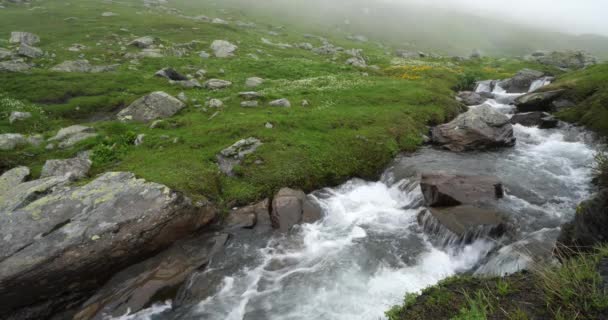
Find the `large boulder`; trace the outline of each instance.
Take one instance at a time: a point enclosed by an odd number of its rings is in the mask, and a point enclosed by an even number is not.
[[[552,91],[538,92],[534,92],[523,95],[519,97],[515,100],[515,104],[519,112],[548,111],[551,111],[553,108],[553,102],[557,99],[563,94],[565,90],[554,90]]]
[[[484,97],[478,93],[469,91],[461,91],[463,92],[459,92],[457,96],[457,100],[463,103],[467,106],[474,106],[483,104],[487,99],[488,98]]]
[[[489,204],[493,203],[504,196],[504,192],[502,184],[496,177],[490,176],[472,176],[460,175],[423,173],[421,176],[420,185],[427,206],[436,207],[456,206],[463,204]]]
[[[87,153],[85,153],[76,157],[68,159],[54,159],[46,161],[42,169],[40,177],[45,178],[55,176],[69,176],[70,179],[74,180],[78,180],[86,177],[91,167],[92,162],[89,158]]]
[[[282,232],[287,232],[295,225],[302,223],[311,223],[320,219],[322,215],[322,211],[320,207],[310,200],[303,191],[286,188],[282,188],[275,196],[272,202],[272,211],[270,216],[273,228],[280,230]]]
[[[586,201],[582,202],[577,208],[573,221],[562,226],[562,231],[558,239],[560,251],[566,255],[576,252],[592,250],[594,246],[608,243],[608,228],[605,227],[608,225],[608,189],[604,189]]]
[[[69,186],[67,177],[52,177],[18,184],[1,197],[7,200],[0,203],[0,230],[3,240],[0,244],[0,296],[4,297],[0,310],[1,315],[22,319],[37,319],[46,318],[89,295],[106,281],[116,272],[156,253],[208,223],[216,215],[216,210],[208,204],[198,206],[182,195],[162,185],[138,179],[131,173],[119,172],[109,172],[83,186]]]
[[[425,231],[432,233],[445,233],[444,229],[455,236],[451,237],[445,234],[441,235],[449,242],[462,242],[469,243],[480,237],[484,237],[497,238],[505,234],[509,229],[508,225],[502,214],[495,209],[478,207],[470,205],[459,205],[448,207],[433,207],[423,211],[418,216],[418,222],[424,227]]]
[[[234,52],[239,48],[237,46],[227,41],[223,40],[216,40],[211,44],[210,49],[213,50],[215,56],[219,58],[225,58],[234,56]]]
[[[544,112],[538,112],[519,113],[512,116],[511,120],[510,120],[512,124],[519,124],[525,126],[532,127],[536,126],[542,129],[549,129],[554,128],[558,126],[559,122],[556,118],[549,114]]]
[[[138,99],[126,108],[119,112],[117,116],[120,121],[128,121],[149,122],[153,120],[170,117],[175,114],[186,106],[182,101],[162,91],[157,91]]]
[[[11,32],[11,36],[9,42],[9,43],[18,44],[34,45],[40,42],[40,37],[35,34],[27,32],[23,32],[13,31],[15,32]]]
[[[246,156],[256,151],[262,144],[260,140],[256,138],[250,137],[250,138],[239,140],[229,147],[224,149],[216,156],[217,158],[220,171],[229,176],[235,176],[233,170],[235,166],[239,165]]]
[[[564,69],[581,69],[593,65],[597,63],[597,58],[584,51],[555,51],[548,54],[536,57],[537,61],[543,64],[553,66]]]
[[[509,147],[515,145],[515,138],[513,132],[513,128],[507,116],[486,104],[471,109],[465,113],[460,115],[454,120],[446,124],[437,126],[432,129],[432,142],[453,151],[463,151],[480,150],[499,147]]]
[[[507,80],[500,83],[500,86],[504,89],[509,93],[524,93],[528,92],[533,82],[541,78],[545,75],[544,73],[539,71],[528,69],[523,69],[518,72],[515,76]]]
[[[228,234],[221,233],[216,235],[206,234],[177,242],[168,249],[157,255],[122,271],[114,276],[93,296],[86,301],[79,312],[74,316],[73,320],[102,320],[111,317],[118,318],[128,313],[134,313],[154,303],[163,303],[164,299],[173,298],[168,295],[182,285],[190,274],[197,270],[202,270],[210,263],[213,256],[221,252],[228,239]]]
[[[81,59],[83,60],[68,60],[61,63],[51,68],[51,71],[62,72],[70,72],[91,73],[95,73],[115,71],[119,66],[119,65],[94,66],[87,60]]]

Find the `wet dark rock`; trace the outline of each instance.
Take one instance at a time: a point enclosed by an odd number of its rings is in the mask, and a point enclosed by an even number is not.
[[[518,72],[515,76],[507,80],[500,83],[500,86],[504,89],[509,93],[527,93],[533,82],[541,78],[545,75],[544,73],[539,71],[528,69],[523,69]]]
[[[519,97],[515,100],[515,104],[519,112],[546,111],[551,111],[553,108],[553,102],[563,94],[565,90],[556,90],[552,91],[540,92],[535,92],[529,93]]]
[[[567,99],[563,98],[560,98],[552,102],[553,107],[556,111],[560,111],[561,109],[572,108],[570,107],[574,107],[577,105],[575,103]]]
[[[502,184],[496,177],[488,176],[474,176],[445,174],[441,173],[436,174],[426,173],[422,173],[420,181],[420,187],[427,205],[433,207],[438,207],[455,206],[463,204],[474,204],[493,203],[504,196],[504,192]]]
[[[269,201],[270,200],[266,199],[258,203],[240,208],[232,211],[228,215],[226,222],[226,228],[230,229],[237,228],[243,228],[250,229],[255,227],[258,221],[259,216],[261,221],[264,219],[264,215],[269,217]]]
[[[538,112],[519,113],[514,115],[510,120],[512,124],[519,124],[530,127],[537,126],[542,129],[549,129],[558,127],[559,122],[556,118],[547,113],[536,111]]]
[[[295,225],[302,223],[311,223],[321,218],[322,212],[320,207],[319,207],[309,199],[303,191],[286,188],[282,188],[275,196],[272,202],[272,207],[271,220],[273,228],[280,230],[282,232],[287,232]]]
[[[35,319],[46,318],[85,297],[105,282],[116,272],[152,255],[209,223],[216,216],[216,209],[208,203],[195,205],[186,197],[162,185],[135,178],[134,174],[123,172],[109,172],[83,186],[69,186],[67,177],[52,177],[22,183],[10,189],[1,197],[6,200],[0,206],[0,232],[4,240],[0,243],[0,294],[3,298],[0,313],[5,316],[17,312],[21,319]]]
[[[442,207],[436,207],[430,208],[421,212],[418,217],[418,221],[424,228],[426,232],[433,234],[439,234],[447,240],[446,242],[462,242],[469,243],[479,238],[484,237],[497,238],[505,234],[508,230],[508,225],[502,214],[496,210],[491,208],[484,208],[468,205],[458,205],[460,206]],[[449,230],[449,233],[444,231]]]
[[[215,254],[221,251],[228,240],[228,234],[222,233],[216,235],[206,234],[177,242],[168,249],[149,259],[123,270],[114,276],[92,297],[85,302],[79,312],[74,316],[73,320],[98,320],[107,319],[108,316],[117,317],[130,313],[134,313],[154,303],[174,298],[180,286],[182,286],[189,275],[195,271],[204,269],[209,263]]]
[[[431,130],[433,143],[441,146],[450,150],[459,152],[464,151],[481,150],[500,147],[512,147],[515,143],[515,138],[513,134],[513,128],[507,116],[488,105],[481,105],[470,110],[460,115],[454,120],[446,124],[440,125],[435,127]]]
[[[484,103],[487,99],[487,98],[483,96],[478,93],[469,91],[461,91],[463,92],[459,92],[456,99],[464,103],[465,105],[470,106],[480,105]]]
[[[569,255],[575,252],[584,251],[590,251],[596,245],[608,243],[608,213],[608,189],[604,189],[592,197],[588,200],[583,202],[578,206],[574,220],[562,226],[562,231],[558,240],[560,252],[564,255]]]

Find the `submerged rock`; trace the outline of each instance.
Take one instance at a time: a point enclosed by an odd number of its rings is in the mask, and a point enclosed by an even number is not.
[[[455,206],[463,204],[484,204],[492,203],[504,196],[504,192],[502,184],[496,177],[488,176],[477,176],[423,173],[421,176],[420,185],[426,204],[432,207],[438,207]]]
[[[454,120],[446,124],[437,126],[432,129],[432,142],[453,151],[461,151],[482,150],[490,148],[503,147],[512,147],[515,143],[515,138],[513,132],[513,128],[507,116],[488,105],[481,105],[470,110],[465,113],[460,115]]]
[[[126,108],[118,113],[117,118],[122,121],[128,121],[149,122],[153,120],[171,117],[186,106],[182,101],[162,91],[157,91],[138,99]]]
[[[556,128],[559,122],[556,118],[547,113],[543,112],[529,112],[527,113],[519,113],[514,115],[510,120],[512,124],[519,124],[530,127],[536,126],[542,129],[547,129]]]
[[[122,172],[109,172],[83,186],[66,186],[67,177],[51,177],[19,184],[3,195],[3,199],[10,199],[0,204],[0,232],[5,240],[0,243],[0,294],[4,298],[0,310],[4,317],[18,311],[27,318],[47,318],[57,311],[63,311],[68,304],[78,301],[109,279],[114,273],[163,249],[209,222],[217,213],[211,206],[197,207],[186,197],[162,185],[135,178],[134,174]]]
[[[295,190],[288,188],[282,188],[275,196],[272,202],[272,211],[270,216],[273,228],[280,230],[282,232],[287,232],[295,225],[302,223],[311,223],[320,219],[322,215],[322,211],[320,207],[310,200],[302,190]]]
[[[539,92],[535,92],[529,93],[519,97],[515,100],[515,104],[519,112],[547,111],[551,111],[553,108],[553,102],[563,94],[566,90],[552,90],[554,91]]]

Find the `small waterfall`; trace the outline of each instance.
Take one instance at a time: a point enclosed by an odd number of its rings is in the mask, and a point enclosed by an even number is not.
[[[543,87],[548,85],[552,82],[554,78],[552,77],[543,77],[543,78],[533,81],[528,91],[529,92],[533,92]]]

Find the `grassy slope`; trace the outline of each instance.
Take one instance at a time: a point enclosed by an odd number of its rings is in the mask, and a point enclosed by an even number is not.
[[[309,40],[317,47],[321,42],[303,38],[304,30],[286,28],[278,38],[267,34],[271,27],[238,11],[224,11],[208,2],[174,1],[175,5],[192,17],[200,14],[227,19],[258,22],[256,30],[198,22],[143,7],[139,0],[112,4],[86,0],[68,5],[61,1],[44,1],[43,8],[31,10],[12,6],[0,11],[0,39],[7,39],[11,30],[33,31],[42,37],[39,47],[57,56],[36,60],[38,67],[29,74],[0,73],[0,88],[9,98],[35,104],[43,112],[29,121],[11,126],[5,116],[13,109],[5,102],[0,123],[0,132],[38,132],[50,137],[62,126],[84,122],[96,127],[101,134],[100,138],[84,142],[70,150],[49,151],[33,147],[1,154],[0,167],[6,169],[18,165],[30,165],[37,173],[46,159],[68,157],[82,150],[103,146],[110,155],[94,163],[94,174],[109,170],[129,170],[144,178],[169,185],[195,198],[204,196],[228,206],[261,198],[284,186],[298,187],[308,190],[339,183],[350,177],[373,178],[398,151],[414,149],[421,141],[420,136],[426,124],[441,122],[455,115],[459,108],[453,99],[451,89],[463,73],[473,73],[482,78],[507,77],[523,67],[539,67],[514,60],[483,60],[475,62],[455,63],[447,59],[400,61],[410,67],[389,68],[392,58],[376,45],[350,42],[339,37],[331,41],[346,48],[362,48],[370,63],[380,65],[381,71],[369,71],[369,77],[363,77],[360,70],[344,64],[345,54],[336,61],[301,49],[282,49],[262,44],[260,37],[270,38],[275,42],[295,43]],[[226,106],[211,120],[214,110],[204,111],[191,105],[170,119],[171,125],[164,129],[150,129],[141,124],[122,124],[111,120],[116,111],[143,95],[159,89],[175,95],[181,91],[202,104],[206,98],[221,98]],[[201,42],[189,56],[142,60],[135,70],[130,70],[128,60],[123,58],[120,49],[127,41],[143,35],[158,36],[165,46],[197,40]],[[207,69],[209,78],[222,78],[235,83],[230,89],[213,92],[202,89],[182,89],[152,75],[164,66],[171,66],[184,73],[193,73],[199,68]],[[265,144],[238,169],[239,177],[229,178],[218,173],[214,155],[236,141],[251,136],[259,137]],[[118,72],[99,74],[71,74],[51,72],[48,68],[67,59],[76,59],[79,54],[65,50],[73,43],[86,44],[85,57],[95,64],[121,63]],[[268,80],[259,90],[265,94],[266,101],[286,96],[294,106],[288,109],[267,108],[247,109],[239,107],[238,91],[246,91],[244,80],[251,76],[260,76]],[[202,60],[195,52],[207,49],[214,39],[225,39],[240,45],[235,58]],[[123,142],[139,132],[147,135],[144,145],[136,147]],[[119,13],[118,17],[100,17],[105,10]],[[299,107],[302,98],[311,101],[311,107]],[[274,123],[274,129],[265,129],[265,122]],[[259,60],[252,59],[248,54],[259,55]],[[116,143],[121,147],[107,151]],[[427,65],[422,70],[411,66]],[[65,21],[70,16],[78,20]]]
[[[459,276],[447,279],[432,287],[426,289],[419,295],[411,294],[406,296],[403,305],[394,307],[386,313],[390,320],[456,319],[461,320],[508,319],[510,320],[549,319],[569,320],[574,319],[606,319],[608,315],[608,296],[597,268],[600,260],[608,258],[608,247],[599,247],[596,253],[580,256],[569,260],[559,267],[541,267],[531,272],[524,272],[501,278],[478,278]]]
[[[583,70],[566,74],[559,78],[554,86],[561,88],[567,89],[566,97],[576,103],[576,107],[567,109],[558,113],[559,117],[566,121],[577,123],[584,125],[604,136],[608,136],[608,64],[602,64]]]

